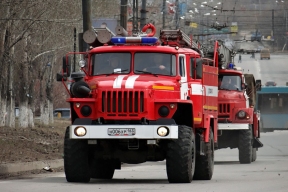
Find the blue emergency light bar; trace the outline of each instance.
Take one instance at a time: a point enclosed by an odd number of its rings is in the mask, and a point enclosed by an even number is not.
[[[233,69],[235,65],[233,63],[229,63],[228,68],[229,69]]]
[[[156,37],[112,37],[111,40],[112,43],[115,44],[155,44],[158,40],[158,38]]]

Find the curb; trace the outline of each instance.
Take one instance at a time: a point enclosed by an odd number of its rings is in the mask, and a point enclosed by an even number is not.
[[[0,176],[1,174],[14,173],[28,171],[37,170],[41,170],[45,167],[49,167],[52,169],[59,168],[64,166],[64,163],[63,159],[59,159],[57,160],[38,161],[30,162],[13,163],[1,164],[0,165]]]

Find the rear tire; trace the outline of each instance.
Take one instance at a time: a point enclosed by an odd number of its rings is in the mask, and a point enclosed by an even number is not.
[[[94,159],[91,166],[91,178],[102,179],[112,179],[114,174],[115,168],[114,169],[114,164],[113,160],[96,159],[96,160]]]
[[[90,180],[89,162],[88,159],[88,145],[86,140],[72,139],[69,138],[69,132],[70,128],[69,125],[66,129],[64,144],[64,168],[67,182],[89,182]]]
[[[252,129],[250,124],[248,130],[240,130],[239,133],[238,147],[239,153],[239,160],[241,164],[250,164],[252,161]]]
[[[201,155],[199,154],[201,153],[197,152],[196,160],[196,164],[194,178],[192,179],[199,180],[211,180],[213,174],[214,166],[214,138],[211,126],[210,128],[209,139],[209,143],[206,143],[205,145],[206,149],[206,155]],[[200,138],[198,143],[198,141],[197,140],[197,144],[200,144]]]
[[[192,128],[187,126],[183,125],[179,126],[179,134],[178,139],[172,140],[170,140],[167,146],[166,167],[167,172],[168,180],[171,183],[189,183],[192,181],[194,173],[195,163],[196,152],[195,143],[195,137]]]

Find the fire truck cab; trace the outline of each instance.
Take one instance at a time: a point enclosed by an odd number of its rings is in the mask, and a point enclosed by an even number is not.
[[[218,90],[217,86],[218,76],[218,58],[212,59],[203,58],[197,44],[180,30],[161,30],[159,39],[155,37],[119,37],[113,36],[104,44],[91,47],[89,51],[81,53],[69,53],[65,56],[62,73],[57,75],[57,80],[62,81],[70,96],[67,100],[71,107],[71,125],[67,127],[64,145],[64,165],[67,182],[89,182],[90,178],[112,179],[115,169],[121,169],[121,163],[139,164],[148,161],[161,161],[166,160],[166,165],[168,180],[172,183],[188,183],[195,179],[210,180],[213,174],[214,158],[214,146],[217,142],[217,122]],[[80,54],[83,59],[78,62],[82,71],[69,74],[69,57],[75,54]],[[71,82],[67,81],[71,77]]]

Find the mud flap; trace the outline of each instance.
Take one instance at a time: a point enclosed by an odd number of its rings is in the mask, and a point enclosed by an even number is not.
[[[253,148],[258,148],[263,147],[263,144],[260,142],[258,138],[254,138],[253,141]]]
[[[201,139],[200,142],[200,151],[199,149],[200,155],[204,156],[205,154],[206,156],[206,146],[204,140]]]

